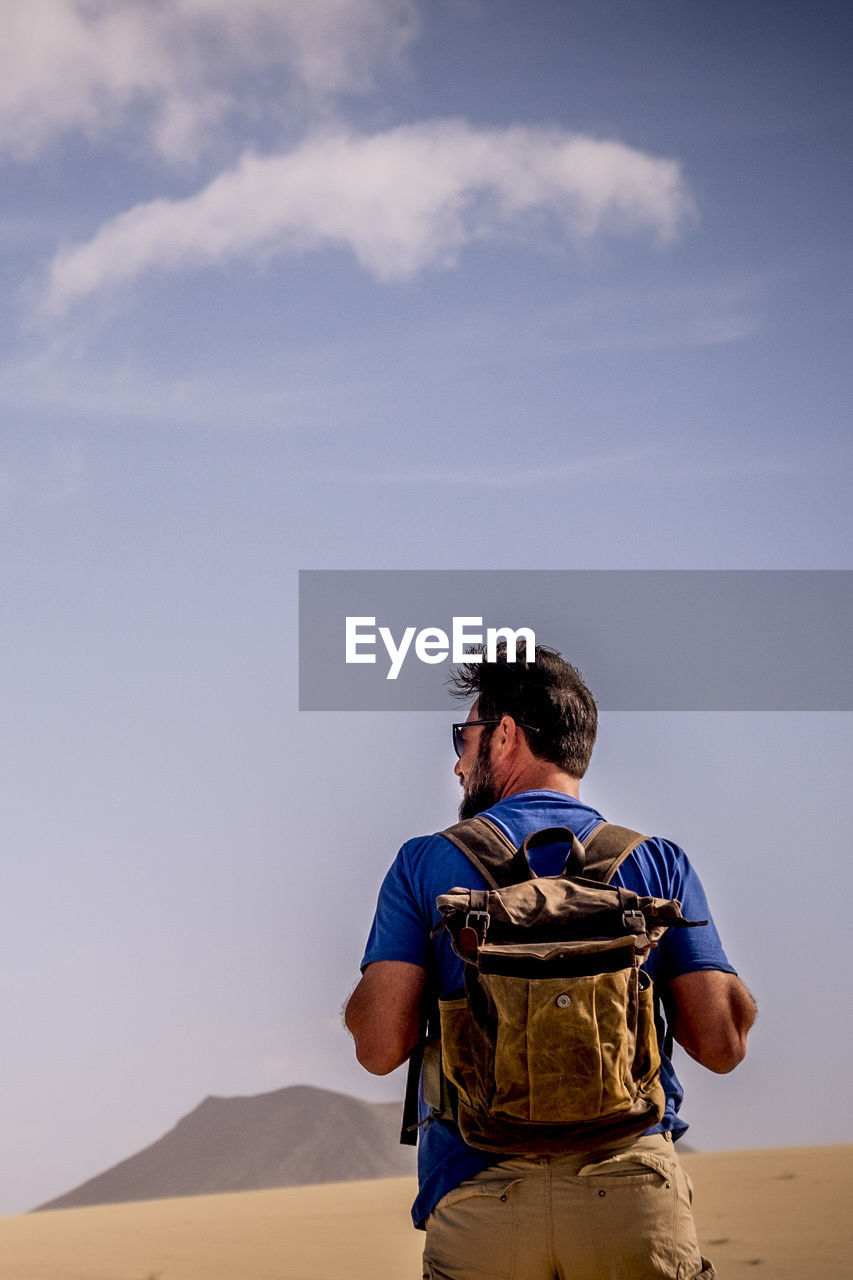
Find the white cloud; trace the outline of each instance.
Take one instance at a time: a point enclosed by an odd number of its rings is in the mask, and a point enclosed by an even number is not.
[[[425,268],[451,265],[468,243],[508,233],[542,239],[544,219],[551,235],[565,242],[584,240],[604,231],[620,234],[649,233],[661,243],[673,238],[693,209],[678,163],[649,155],[618,142],[597,140],[558,129],[532,128],[476,129],[461,121],[440,121],[399,127],[370,137],[341,131],[313,136],[287,154],[265,157],[250,154],[195,195],[181,200],[160,199],[139,205],[105,223],[90,241],[62,249],[52,261],[41,307],[44,315],[58,316],[81,299],[132,280],[153,269],[174,270],[285,251],[303,252],[328,246],[345,246],[379,281],[406,280]]]
[[[76,129],[97,138],[122,125],[133,107],[145,107],[152,140],[159,153],[173,160],[192,156],[208,130],[241,105],[241,95],[255,106],[264,71],[280,71],[314,102],[330,95],[371,89],[378,69],[394,62],[416,33],[416,0],[2,0],[3,38],[0,44],[0,147],[26,159],[55,137]],[[252,84],[251,94],[239,84],[241,74]],[[280,80],[267,94],[281,97]]]

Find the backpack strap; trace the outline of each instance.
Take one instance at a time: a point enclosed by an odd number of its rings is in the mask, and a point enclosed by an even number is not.
[[[620,866],[635,848],[645,841],[647,837],[629,828],[605,822],[594,829],[584,842],[585,854],[583,876],[607,884]]]
[[[416,1146],[418,1131],[418,1100],[420,1076],[424,1057],[424,1042],[422,1038],[412,1051],[408,1061],[406,1085],[399,1141],[401,1145]]]
[[[484,878],[491,888],[498,889],[533,878],[524,846],[518,850],[501,829],[484,815],[461,821],[440,833],[457,846]],[[638,845],[644,842],[646,836],[632,829],[607,822],[599,824],[584,843],[583,876],[607,884],[618,868]]]
[[[456,845],[480,873],[491,888],[496,889],[531,879],[532,874],[524,849],[517,849],[497,825],[481,815],[460,822],[442,831],[442,835]]]
[[[489,886],[496,889],[532,877],[524,850],[518,850],[496,824],[481,816],[462,821],[440,832],[463,853],[484,878]],[[438,1033],[437,1007],[422,1029],[421,1038],[409,1058],[400,1142],[404,1145],[415,1145],[417,1141],[419,1081],[424,1060],[424,1050],[431,1037]]]
[[[584,845],[585,855],[584,876],[608,883],[618,868],[646,837],[631,829],[606,822],[599,825],[588,837]],[[665,1031],[661,1046],[665,1057],[672,1058],[674,1039],[672,1025],[672,1014],[666,1000],[662,999],[665,1016]],[[594,842],[595,848],[591,855],[589,849]]]

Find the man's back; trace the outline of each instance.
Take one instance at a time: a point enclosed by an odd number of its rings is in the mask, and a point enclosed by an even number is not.
[[[464,964],[452,950],[445,930],[435,940],[429,937],[440,922],[435,899],[453,887],[485,888],[487,884],[463,854],[440,834],[406,842],[383,883],[375,918],[363,960],[363,967],[383,959],[422,965],[429,974],[430,996],[446,995],[464,987]],[[653,839],[632,852],[613,877],[613,882],[640,894],[679,899],[686,917],[710,921],[700,929],[670,931],[646,962],[659,1004],[672,977],[705,969],[733,973],[710,915],[702,885],[681,849],[665,840]],[[420,1191],[412,1211],[416,1224],[422,1223],[442,1196],[461,1182],[497,1162],[494,1157],[464,1144],[455,1126],[429,1119],[429,1111],[422,1098],[418,1116],[422,1124],[419,1158]],[[517,847],[535,831],[557,826],[569,827],[582,842],[603,819],[600,813],[572,796],[542,789],[513,795],[485,811]],[[669,1058],[662,1053],[662,1080],[667,1102],[664,1118],[654,1131],[680,1135],[688,1127],[678,1114],[683,1094]],[[531,851],[531,862],[538,875],[553,875],[560,871],[566,848],[547,845]]]

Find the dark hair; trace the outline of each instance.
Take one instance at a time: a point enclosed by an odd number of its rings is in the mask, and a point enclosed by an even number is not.
[[[573,777],[583,778],[589,764],[597,732],[597,707],[594,699],[578,671],[555,650],[541,645],[536,645],[534,662],[526,661],[526,643],[518,642],[515,662],[508,662],[506,643],[498,644],[494,661],[471,662],[458,667],[447,680],[453,696],[461,699],[477,698],[479,719],[496,719],[509,714],[517,723],[532,726],[533,731],[525,731],[531,750],[535,755],[558,765]]]

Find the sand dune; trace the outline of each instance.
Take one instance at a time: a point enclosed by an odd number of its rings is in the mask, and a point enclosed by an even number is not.
[[[411,1178],[398,1178],[51,1211],[0,1219],[0,1280],[345,1280],[404,1280],[418,1276],[422,1237],[410,1228],[408,1212],[414,1189]],[[849,1210],[853,1170],[853,1145],[687,1155],[683,1159],[696,1187],[696,1207],[704,1251],[716,1261],[721,1280],[848,1280],[852,1273],[853,1231]]]

